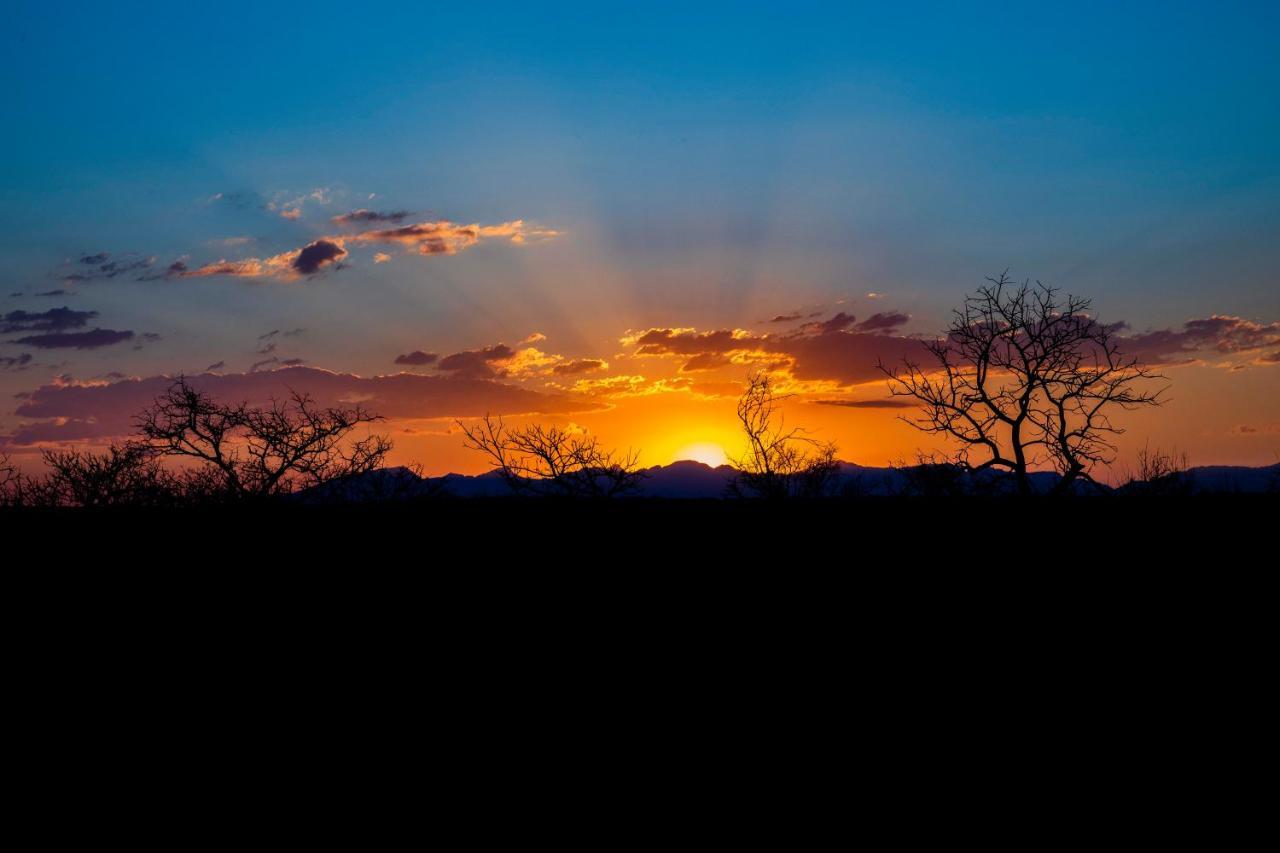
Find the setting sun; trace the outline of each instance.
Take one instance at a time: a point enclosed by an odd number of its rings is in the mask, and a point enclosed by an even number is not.
[[[699,443],[686,446],[676,453],[676,460],[691,460],[700,462],[714,468],[727,463],[728,458],[723,448],[715,443]]]

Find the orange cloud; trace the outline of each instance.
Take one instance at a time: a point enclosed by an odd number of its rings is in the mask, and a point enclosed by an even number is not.
[[[394,228],[363,231],[347,238],[354,244],[376,244],[399,245],[420,255],[453,255],[472,247],[485,240],[504,238],[517,245],[536,240],[550,239],[559,236],[560,232],[528,225],[522,219],[489,226],[476,224],[462,225],[446,220],[410,224]]]
[[[340,238],[322,238],[301,248],[262,259],[252,258],[236,261],[222,260],[189,270],[184,263],[179,262],[170,267],[169,276],[182,278],[191,277],[228,276],[254,278],[269,278],[288,281],[315,274],[328,266],[339,262],[348,255]]]

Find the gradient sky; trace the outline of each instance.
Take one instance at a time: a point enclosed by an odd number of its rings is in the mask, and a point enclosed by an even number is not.
[[[732,411],[737,384],[754,365],[769,364],[792,380],[791,418],[838,442],[842,459],[877,465],[910,454],[923,437],[897,421],[869,367],[940,330],[963,295],[1003,269],[1090,297],[1103,320],[1127,322],[1133,350],[1168,368],[1171,403],[1129,418],[1124,453],[1147,441],[1189,449],[1193,463],[1271,464],[1280,447],[1280,5],[1269,3],[922,5],[895,11],[882,4],[652,4],[623,13],[596,4],[437,6],[365,11],[350,4],[219,4],[208,11],[145,3],[53,5],[19,2],[7,16],[0,196],[0,448],[29,458],[49,442],[103,443],[164,375],[210,373],[220,394],[250,396],[288,385],[388,412],[398,461],[417,460],[430,472],[481,470],[449,423],[488,410],[577,424],[660,465],[703,445],[738,451]]]

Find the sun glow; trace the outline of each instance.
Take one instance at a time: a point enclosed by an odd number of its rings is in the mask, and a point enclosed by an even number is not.
[[[696,443],[684,447],[675,454],[676,460],[691,460],[701,462],[713,468],[727,463],[728,457],[724,450],[720,445],[712,443]]]

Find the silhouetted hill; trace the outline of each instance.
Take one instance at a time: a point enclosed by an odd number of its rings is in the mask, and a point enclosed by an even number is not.
[[[987,471],[971,476],[951,465],[922,465],[899,467],[871,467],[841,461],[829,493],[834,497],[864,497],[977,495],[996,496],[1016,494],[1012,478],[1003,472]],[[423,478],[403,467],[383,469],[355,478],[306,491],[297,496],[300,501],[313,503],[358,502],[443,496],[462,498],[511,496],[511,491],[496,471],[478,475],[449,474],[441,477]],[[697,461],[686,460],[646,469],[638,497],[660,499],[713,499],[725,497],[735,469],[727,465],[712,467]],[[1206,466],[1189,469],[1183,476],[1185,494],[1241,493],[1252,494],[1280,491],[1280,464],[1258,468],[1239,466]],[[1048,494],[1060,479],[1054,472],[1036,472],[1030,476],[1036,493]],[[1073,487],[1073,494],[1083,495],[1113,492],[1112,488],[1080,482]]]

